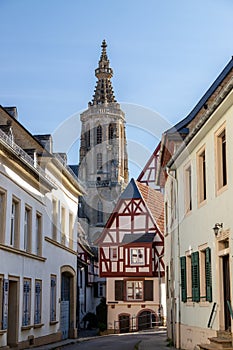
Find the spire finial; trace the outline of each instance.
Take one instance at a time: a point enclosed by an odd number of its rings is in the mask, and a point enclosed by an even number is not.
[[[116,102],[111,83],[111,77],[113,76],[113,72],[112,68],[109,67],[109,61],[107,55],[106,49],[107,45],[105,39],[104,39],[101,46],[102,50],[101,55],[99,62],[98,67],[95,71],[95,74],[98,80],[97,83],[94,94],[93,99],[91,104],[95,104],[110,103]]]

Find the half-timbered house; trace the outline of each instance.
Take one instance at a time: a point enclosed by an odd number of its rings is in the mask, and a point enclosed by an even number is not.
[[[160,321],[160,316],[163,316],[162,310],[163,308],[162,287],[164,283],[164,268],[163,257],[164,249],[163,226],[164,222],[163,207],[163,195],[159,192],[139,182],[132,179],[120,197],[114,211],[110,217],[102,234],[98,242],[99,248],[100,272],[100,277],[106,277],[107,300],[108,310],[108,330],[113,330],[122,332],[126,332],[135,329],[147,328],[154,325]]]

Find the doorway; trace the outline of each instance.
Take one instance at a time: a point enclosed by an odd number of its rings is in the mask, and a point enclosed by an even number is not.
[[[226,255],[222,256],[222,266],[223,286],[223,299],[224,303],[223,307],[224,311],[224,320],[225,330],[227,331],[231,331],[231,317],[228,305],[228,302],[230,306],[231,305],[230,290],[230,279],[229,260],[229,255]]]
[[[17,346],[18,342],[18,304],[19,306],[18,297],[18,281],[14,280],[13,280],[6,281],[9,283],[8,296],[8,313],[7,340],[7,344],[9,347],[13,347]]]
[[[62,273],[61,288],[61,325],[62,339],[67,339],[69,336],[70,315],[70,277],[68,273]]]
[[[130,319],[129,315],[119,315],[119,325],[120,333],[128,333],[130,329]]]
[[[147,311],[149,310],[141,312],[138,316],[138,330],[144,330],[142,329],[152,328],[155,324],[156,326],[156,318],[154,313],[150,311]]]

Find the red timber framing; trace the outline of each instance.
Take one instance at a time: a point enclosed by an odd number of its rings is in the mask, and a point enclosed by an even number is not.
[[[152,187],[153,188],[155,188],[155,183],[156,177],[157,165],[159,156],[160,146],[160,142],[147,162],[145,166],[142,171],[138,177],[137,181],[138,181]]]
[[[163,195],[157,191],[132,179],[120,198],[113,213],[110,217],[102,234],[98,242],[99,250],[100,272],[100,277],[130,277],[135,276],[139,277],[146,276],[151,276],[155,277],[164,275],[164,263],[162,258],[164,251],[163,220]],[[144,255],[140,262],[133,263],[131,256],[139,252]]]

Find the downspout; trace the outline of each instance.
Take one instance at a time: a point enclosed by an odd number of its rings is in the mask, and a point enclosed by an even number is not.
[[[177,227],[177,239],[178,255],[177,257],[178,261],[178,265],[179,269],[177,278],[178,282],[178,287],[179,285],[178,292],[178,336],[177,348],[180,349],[181,343],[181,326],[180,328],[181,322],[181,318],[180,303],[181,305],[180,298],[180,265],[179,267],[180,261],[180,240],[179,221],[178,194],[178,182],[176,177],[170,174],[169,169],[170,168],[166,167],[166,172],[168,176],[171,180],[175,182],[176,190],[176,207]],[[174,269],[174,264],[173,267]]]

